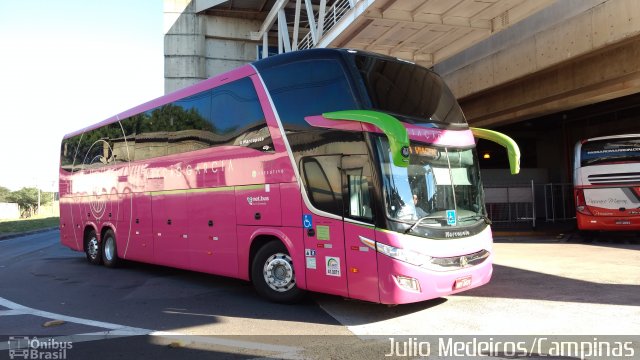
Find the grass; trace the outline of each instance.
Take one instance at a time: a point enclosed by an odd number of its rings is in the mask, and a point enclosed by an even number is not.
[[[43,217],[39,218],[34,218],[15,220],[0,220],[0,235],[4,235],[8,234],[19,233],[55,227],[59,227],[59,217]]]

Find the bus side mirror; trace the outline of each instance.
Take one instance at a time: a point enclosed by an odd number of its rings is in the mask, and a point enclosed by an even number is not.
[[[506,135],[492,130],[477,128],[470,128],[470,129],[475,137],[491,141],[499,144],[507,149],[509,162],[510,166],[510,170],[512,175],[518,174],[520,170],[520,152],[519,148],[517,144],[513,139]]]
[[[361,122],[371,124],[379,128],[385,135],[388,138],[390,147],[392,160],[395,166],[408,168],[409,160],[409,137],[406,129],[398,119],[385,113],[369,110],[345,110],[326,113],[321,114],[324,118],[334,120],[344,120]]]

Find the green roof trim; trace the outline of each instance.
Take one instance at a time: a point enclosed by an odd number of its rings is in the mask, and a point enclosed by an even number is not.
[[[520,170],[520,152],[519,148],[517,144],[513,139],[506,135],[492,130],[477,128],[470,128],[472,132],[475,137],[488,140],[496,143],[506,148],[507,149],[510,167],[511,174],[518,174]]]
[[[406,129],[399,120],[392,116],[382,112],[367,110],[346,110],[340,111],[324,113],[322,115],[325,119],[355,121],[371,124],[379,128],[386,136],[389,140],[393,163],[397,166],[402,167],[407,167],[409,160],[409,137]]]

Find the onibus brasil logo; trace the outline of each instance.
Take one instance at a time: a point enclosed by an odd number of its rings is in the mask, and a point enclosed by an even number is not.
[[[10,336],[8,341],[9,355],[9,359],[54,359],[58,360],[67,359],[67,351],[73,348],[73,345],[71,341],[61,341],[55,338],[40,339],[36,337],[31,338],[27,337],[18,337]]]

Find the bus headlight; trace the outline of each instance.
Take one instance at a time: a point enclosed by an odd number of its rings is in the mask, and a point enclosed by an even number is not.
[[[394,275],[393,277],[397,285],[402,288],[406,290],[409,290],[415,292],[420,292],[420,287],[419,282],[417,279],[400,275]]]
[[[381,253],[388,256],[398,260],[412,264],[412,265],[421,266],[431,260],[431,257],[411,250],[404,249],[398,248],[388,245],[382,244],[378,242],[376,245],[376,250]]]

